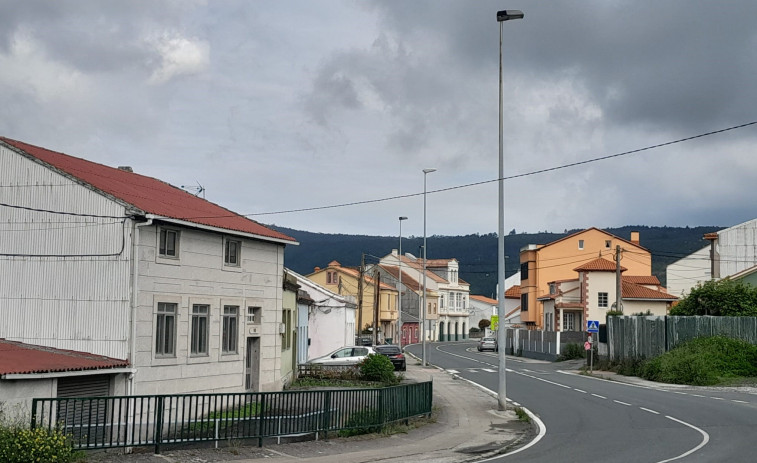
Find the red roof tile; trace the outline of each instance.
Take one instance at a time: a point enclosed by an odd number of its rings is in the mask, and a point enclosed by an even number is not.
[[[505,298],[515,298],[519,299],[521,295],[521,293],[520,289],[521,289],[520,285],[514,285],[512,286],[506,290],[505,294]]]
[[[408,288],[413,291],[420,291],[421,285],[414,278],[403,271],[402,274],[402,285]],[[399,269],[400,268],[396,266],[378,265],[383,269],[393,276],[394,278],[398,278]]]
[[[71,176],[148,214],[214,227],[246,233],[262,237],[296,243],[295,239],[197,196],[157,179],[92,162],[4,137],[0,137],[0,141],[40,161]]]
[[[622,297],[625,299],[654,299],[674,301],[678,299],[676,296],[668,294],[664,292],[655,290],[636,284],[626,281],[622,281]]]
[[[0,339],[0,375],[11,374],[28,374],[117,368],[130,366],[128,360],[123,360],[82,352],[33,345],[4,339]]]
[[[655,285],[657,286],[662,285],[657,277],[653,275],[647,276],[626,276],[622,276],[622,280],[641,285]]]
[[[476,300],[485,303],[493,305],[497,305],[499,301],[480,295],[470,295],[469,298],[470,299]]]
[[[573,270],[579,272],[584,271],[616,271],[616,264],[613,262],[603,258],[597,258],[578,267]],[[626,268],[621,266],[621,272],[626,271]]]

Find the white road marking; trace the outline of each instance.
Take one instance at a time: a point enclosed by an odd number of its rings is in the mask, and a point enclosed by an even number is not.
[[[695,397],[705,398],[705,396],[704,395],[694,394],[690,394]]]
[[[631,406],[631,404],[616,400],[613,400],[613,402],[623,405],[627,406]]]
[[[739,403],[747,404],[750,402],[740,400],[732,399],[732,402]]]
[[[591,395],[598,398],[603,399],[608,399],[604,396],[598,395],[599,394],[592,393]]]
[[[575,391],[585,394],[588,392],[585,391],[580,389],[574,388]]]
[[[493,373],[497,372],[497,370],[485,368],[481,369],[486,372]]]
[[[654,414],[658,414],[659,415],[660,413],[654,410],[649,409],[644,407],[639,407],[640,409]]]
[[[695,426],[685,422],[677,419],[670,416],[665,417],[669,419],[684,425],[697,431],[703,436],[703,440],[700,444],[688,451],[678,456],[665,460],[656,463],[666,463],[683,458],[695,452],[703,447],[708,443],[709,439],[709,435],[703,430]]]
[[[724,398],[720,397],[710,397],[711,399],[716,400],[725,400]]]
[[[449,373],[453,374],[457,374],[460,372],[456,370],[454,370],[448,369],[450,370],[445,370]]]

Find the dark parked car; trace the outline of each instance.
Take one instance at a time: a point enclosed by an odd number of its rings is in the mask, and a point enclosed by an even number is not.
[[[490,337],[485,337],[480,340],[477,349],[480,352],[486,350],[491,350],[496,352],[498,351],[498,347],[496,338]]]
[[[395,345],[381,345],[379,346],[375,346],[374,349],[377,353],[387,356],[391,361],[394,366],[395,371],[406,371],[406,360],[404,355],[399,347]]]

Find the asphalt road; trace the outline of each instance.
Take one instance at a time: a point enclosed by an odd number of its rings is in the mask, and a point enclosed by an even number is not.
[[[492,461],[515,462],[576,462],[580,461],[643,462],[757,462],[754,446],[757,435],[757,395],[732,388],[700,388],[650,384],[639,385],[598,379],[569,372],[576,369],[576,363],[552,363],[514,357],[507,357],[507,397],[513,402],[526,408],[538,417],[545,429],[544,435],[535,443],[516,454],[504,456]],[[498,354],[489,352],[477,353],[474,342],[427,344],[427,361],[493,391],[498,389]],[[420,357],[420,346],[409,346],[409,350]]]

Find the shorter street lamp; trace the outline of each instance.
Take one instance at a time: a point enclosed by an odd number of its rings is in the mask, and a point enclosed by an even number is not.
[[[402,221],[406,220],[409,218],[404,216],[399,216],[399,249],[398,262],[399,260],[398,269],[398,331],[399,340],[398,344],[401,350],[402,347],[402,338],[403,334],[402,327]]]

